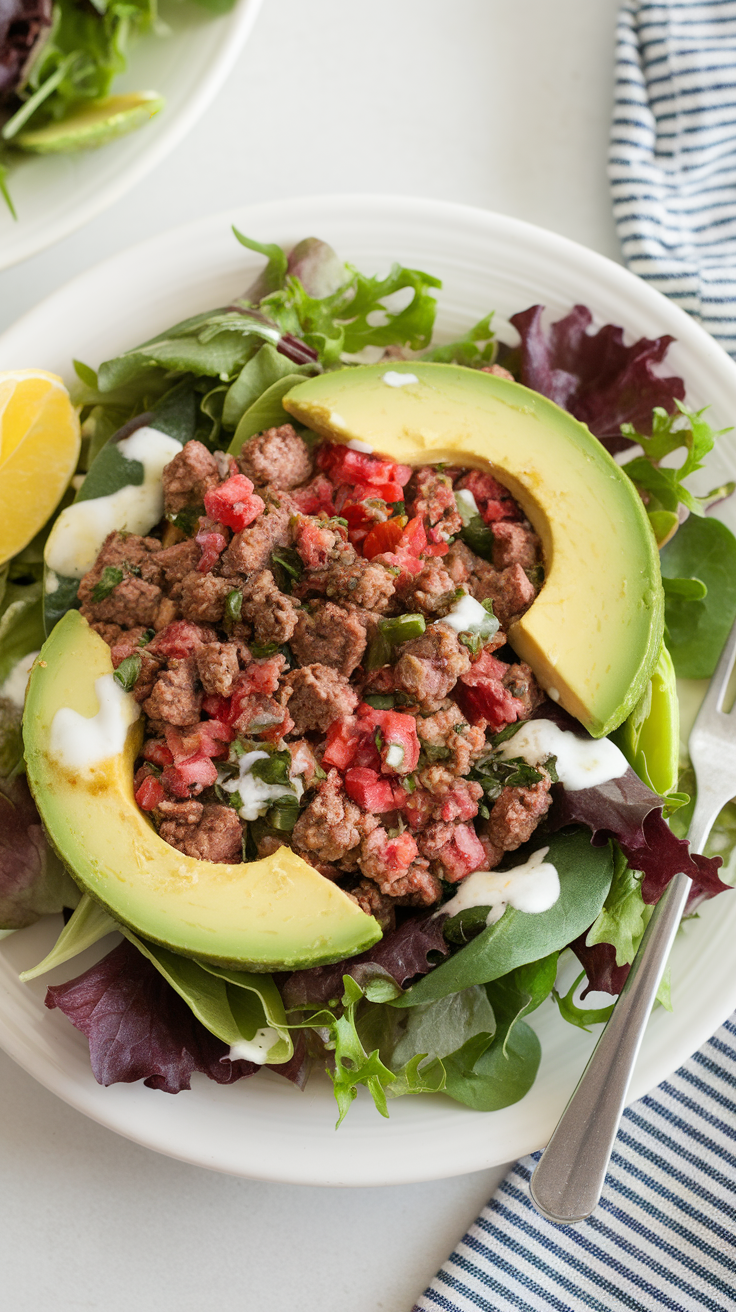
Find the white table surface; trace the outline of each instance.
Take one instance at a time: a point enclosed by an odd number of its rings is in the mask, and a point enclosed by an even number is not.
[[[251,39],[211,109],[167,161],[112,209],[73,236],[37,257],[0,274],[0,332],[57,286],[126,245],[186,220],[237,205],[288,196],[367,191],[428,196],[486,207],[548,227],[618,260],[619,250],[610,212],[605,163],[612,92],[615,0],[372,0],[370,6],[347,0],[266,0]],[[423,1185],[364,1190],[329,1190],[268,1184],[222,1176],[159,1156],[115,1136],[56,1099],[0,1053],[0,1175],[3,1307],[11,1311],[188,1312],[220,1303],[254,1312],[406,1312],[505,1173],[500,1169]]]

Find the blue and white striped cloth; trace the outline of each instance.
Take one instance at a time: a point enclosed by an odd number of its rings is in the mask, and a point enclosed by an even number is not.
[[[731,355],[736,356],[736,3],[732,0],[701,0],[695,3],[647,3],[642,0],[625,0],[618,17],[616,95],[609,163],[615,221],[628,267],[695,317]]]
[[[671,1078],[625,1112],[600,1205],[589,1221],[562,1230],[541,1218],[531,1204],[528,1185],[539,1153],[519,1161],[415,1306],[414,1312],[634,1312],[736,1312],[736,1015]]]
[[[673,1077],[625,1113],[600,1205],[591,1220],[563,1230],[540,1218],[530,1201],[528,1184],[539,1154],[520,1160],[418,1302],[413,1312],[688,1312],[736,1312],[736,1015]],[[617,31],[615,105],[609,162],[614,214],[627,266],[690,313],[736,358],[736,0],[657,4],[623,0]]]

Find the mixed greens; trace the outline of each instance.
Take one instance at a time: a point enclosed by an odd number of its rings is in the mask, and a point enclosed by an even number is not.
[[[535,915],[509,909],[495,923],[486,924],[487,908],[471,908],[454,916],[410,915],[361,957],[274,978],[199,964],[123,930],[124,941],[81,977],[48,989],[47,1006],[60,1008],[89,1039],[94,1076],[102,1083],[137,1080],[172,1093],[187,1087],[193,1070],[224,1084],[255,1073],[257,1066],[237,1053],[261,1029],[275,1032],[269,1066],[302,1088],[314,1061],[328,1070],[342,1119],[362,1084],[385,1115],[388,1097],[441,1092],[477,1110],[493,1110],[522,1098],[534,1081],[540,1058],[539,1040],[525,1018],[549,998],[571,1025],[584,1028],[606,1018],[609,1008],[582,1008],[575,999],[582,975],[565,994],[556,989],[559,955],[573,950],[587,976],[587,989],[619,992],[653,906],[680,863],[693,783],[686,761],[678,778],[678,746],[671,697],[675,678],[709,678],[736,613],[736,538],[707,511],[735,488],[730,483],[699,499],[687,488],[687,476],[701,467],[716,438],[703,413],[685,408],[683,380],[654,373],[671,339],[624,345],[622,330],[609,325],[590,334],[590,312],[579,306],[545,335],[538,306],[513,317],[521,345],[497,342],[489,314],[456,342],[432,347],[438,279],[396,264],[385,278],[366,277],[314,238],[300,243],[291,253],[235,235],[268,261],[255,286],[226,306],[195,316],[94,369],[76,363],[84,439],[76,497],[105,496],[131,477],[110,437],[138,417],[183,442],[196,438],[214,452],[238,451],[246,438],[287,420],[281,397],[304,376],[394,354],[481,368],[496,362],[582,419],[612,452],[633,452],[622,464],[644,501],[661,553],[666,592],[667,643],[642,701],[615,736],[632,768],[619,786],[559,795],[544,839],[560,878],[560,897],[550,910]],[[18,701],[4,700],[19,667],[76,597],[76,581],[62,579],[44,603],[42,546],[50,527],[0,571],[0,812],[0,926],[15,930],[64,907],[68,918],[55,948],[25,979],[41,975],[120,928],[68,879],[45,844],[23,776]],[[522,759],[495,759],[475,769],[488,803],[507,782],[535,773]],[[736,809],[722,812],[708,851],[728,859],[736,847]],[[461,536],[478,555],[488,559],[490,530],[477,513],[466,511]],[[376,643],[402,642],[423,617],[406,615],[383,622]],[[697,857],[693,868],[700,897],[720,891],[717,863]],[[276,562],[285,589],[300,565],[285,550]],[[123,688],[135,675],[135,654],[117,672]],[[278,784],[280,763],[273,755],[261,764]]]

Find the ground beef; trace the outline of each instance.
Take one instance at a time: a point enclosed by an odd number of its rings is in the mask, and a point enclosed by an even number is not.
[[[493,603],[494,613],[498,619],[502,629],[505,630],[526,611],[535,599],[536,589],[520,564],[514,564],[500,571],[488,564],[484,564],[471,581],[471,590],[474,597],[480,601],[490,598]]]
[[[437,901],[441,894],[441,886],[439,880],[429,872],[427,860],[418,857],[417,844],[407,832],[391,840],[385,828],[378,826],[361,842],[360,866],[366,876],[376,884],[380,892],[406,905],[427,906]]]
[[[384,934],[395,928],[395,915],[396,899],[380,892],[376,884],[365,878],[347,893],[367,915],[371,915],[377,920]]]
[[[445,614],[452,607],[457,586],[454,580],[444,567],[443,560],[431,559],[424,566],[420,574],[410,577],[405,586],[401,585],[400,592],[402,601],[408,611],[417,612],[433,617],[439,614]]]
[[[344,603],[350,603],[365,610],[382,613],[389,607],[395,591],[395,578],[383,565],[358,557],[347,565],[343,560],[332,562],[322,570],[311,572],[303,581],[310,590],[322,592],[329,598]]]
[[[551,779],[545,773],[543,779],[530,787],[505,787],[494,803],[488,821],[484,822],[480,834],[490,870],[498,865],[504,853],[515,850],[530,838],[540,820],[547,812],[551,804]]]
[[[156,538],[144,537],[125,532],[112,531],[105,539],[93,567],[83,578],[80,583],[80,598],[86,600],[94,585],[99,582],[104,569],[110,566],[120,568],[126,573],[126,566],[146,581],[160,586],[162,579],[162,571],[159,561],[160,543]]]
[[[237,463],[242,473],[258,486],[268,485],[289,490],[307,481],[312,475],[312,460],[306,443],[296,433],[291,423],[271,428],[252,438],[243,447]]]
[[[541,558],[541,547],[539,538],[530,526],[524,522],[516,522],[509,520],[502,520],[493,525],[493,565],[498,570],[504,570],[510,566],[518,565],[525,570],[530,570],[537,566]]]
[[[524,709],[519,719],[529,719],[534,711],[544,698],[545,694],[538,684],[530,667],[524,661],[508,665],[507,673],[503,675],[501,682],[511,695],[516,699],[521,702]]]
[[[133,655],[138,656],[141,662],[139,674],[132,689],[133,695],[138,702],[144,702],[151,694],[156,680],[160,673],[162,664],[161,659],[149,653],[145,647],[140,647],[137,642],[125,641],[125,634],[122,639],[111,648],[111,657],[113,666],[116,670],[123,661]]]
[[[202,443],[193,440],[186,443],[182,450],[163,469],[164,507],[166,515],[176,515],[189,506],[203,505],[205,493],[220,483],[220,476],[215,458]]]
[[[334,668],[348,678],[361,662],[366,646],[366,621],[355,608],[343,609],[331,602],[316,601],[308,609],[303,609],[299,614],[291,641],[291,649],[300,664],[305,665],[316,663]]]
[[[241,615],[252,625],[254,641],[259,644],[277,643],[281,645],[289,642],[297,625],[299,611],[291,597],[281,593],[270,570],[264,569],[250,576],[242,587],[243,601]]]
[[[169,799],[164,799],[158,804],[157,811],[160,816],[167,820],[174,821],[181,825],[186,825],[190,826],[198,824],[202,819],[204,808],[202,803],[193,799],[182,801],[173,801]]]
[[[141,625],[148,627],[154,624],[163,595],[159,587],[129,573],[124,577],[105,598],[95,603],[91,589],[84,588],[86,596],[80,609],[83,616],[90,621],[98,621],[117,624],[126,629]],[[80,597],[83,590],[80,584]]]
[[[224,616],[227,597],[233,590],[241,590],[244,579],[237,577],[217,577],[211,574],[193,571],[185,576],[181,585],[181,612],[185,619],[202,623],[217,624],[221,622]]]
[[[448,475],[430,466],[423,466],[416,470],[407,488],[407,511],[412,516],[418,516],[423,519],[430,541],[436,543],[444,541],[460,532],[463,523],[457,510],[452,482]]]
[[[229,697],[239,672],[238,654],[233,644],[226,642],[211,642],[196,649],[195,656],[198,672],[205,694]]]
[[[440,709],[442,703],[454,686],[459,676],[470,668],[470,658],[467,649],[459,643],[458,637],[450,627],[440,623],[430,625],[422,635],[403,644],[400,657],[394,669],[395,686],[418,703],[423,710],[432,712]]]
[[[235,535],[221,558],[222,572],[230,574],[249,573],[266,568],[269,564],[272,550],[276,547],[290,545],[290,520],[292,507],[288,497],[264,494],[266,501],[266,511],[247,527]]]
[[[357,806],[346,797],[338,771],[331,769],[326,780],[322,782],[316,795],[300,816],[293,831],[292,838],[295,848],[314,855],[320,862],[341,862],[360,844],[364,831],[362,814]]]
[[[181,610],[175,599],[163,596],[159,604],[152,626],[156,632],[163,630],[175,621],[181,618]]]
[[[206,803],[202,809],[202,819],[194,825],[182,820],[166,820],[161,824],[159,834],[166,842],[189,856],[199,860],[217,863],[237,863],[242,861],[242,827],[236,812],[230,806]]]
[[[192,724],[199,719],[202,701],[202,694],[199,682],[196,659],[192,656],[181,659],[172,658],[169,662],[169,668],[161,673],[155,683],[151,695],[143,704],[144,711],[151,718],[167,724],[184,726]]]
[[[515,381],[512,373],[507,369],[497,364],[492,364],[492,365],[482,367],[481,372],[493,375],[511,382]]]
[[[165,585],[169,597],[176,599],[181,596],[181,585],[185,576],[195,570],[201,558],[201,549],[193,538],[183,541],[163,549],[159,554],[157,562],[163,570]]]
[[[420,742],[430,760],[442,761],[456,775],[466,775],[486,745],[485,735],[482,729],[470,725],[456,704],[451,701],[432,715],[417,718],[417,730]]]
[[[317,730],[325,731],[333,721],[352,712],[360,699],[345,677],[334,669],[321,663],[314,663],[291,672],[281,681],[285,704],[294,723],[294,733],[301,737],[305,732]]]
[[[458,538],[451,544],[448,552],[442,559],[442,565],[453,581],[456,588],[468,584],[477,565],[482,563],[480,557],[476,556],[464,542]]]

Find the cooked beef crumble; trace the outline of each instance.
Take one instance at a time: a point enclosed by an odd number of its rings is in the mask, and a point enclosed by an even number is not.
[[[443,898],[443,886],[490,867],[527,840],[550,806],[551,773],[543,768],[521,786],[488,783],[489,738],[506,726],[530,717],[543,696],[528,666],[513,659],[504,632],[534,601],[542,574],[540,540],[507,490],[483,471],[426,466],[414,469],[324,442],[312,450],[289,423],[254,436],[227,470],[201,443],[191,440],[163,471],[165,510],[170,521],[189,509],[193,536],[178,541],[165,522],[149,538],[111,532],[79,589],[83,615],[111,646],[114,667],[133,658],[137,677],[132,690],[146,717],[146,737],[135,775],[136,799],[168,844],[202,861],[227,862],[256,859],[287,845],[351,894],[359,906],[390,927],[396,906],[429,907]],[[465,541],[455,491],[471,493],[492,545],[483,560]],[[457,619],[463,598],[488,623],[463,630]]]

